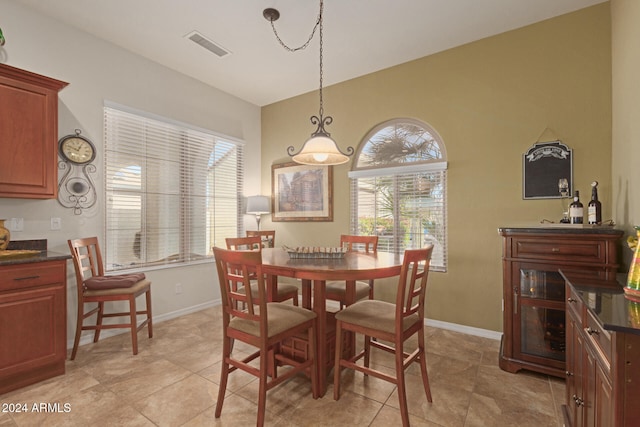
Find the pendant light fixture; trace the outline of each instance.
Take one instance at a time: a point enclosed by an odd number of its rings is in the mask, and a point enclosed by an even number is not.
[[[292,156],[292,160],[300,164],[315,165],[338,165],[348,162],[350,157],[354,152],[353,147],[348,147],[346,153],[341,151],[338,147],[336,143],[325,129],[325,126],[331,124],[334,119],[330,116],[324,117],[323,102],[323,0],[320,0],[320,8],[318,18],[310,36],[304,44],[296,48],[292,48],[286,45],[281,39],[276,31],[274,23],[280,16],[279,10],[268,8],[263,11],[263,15],[270,23],[277,39],[284,48],[291,52],[304,49],[308,46],[314,35],[317,29],[319,29],[320,59],[319,112],[318,116],[312,115],[310,120],[313,125],[317,125],[316,131],[312,133],[310,138],[306,140],[301,149],[296,154],[294,146],[289,146],[287,149],[288,156]]]

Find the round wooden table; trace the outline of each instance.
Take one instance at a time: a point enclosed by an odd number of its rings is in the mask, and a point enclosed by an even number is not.
[[[403,255],[384,252],[369,253],[352,251],[345,254],[343,258],[290,258],[288,253],[282,248],[262,248],[262,255],[263,271],[267,275],[268,289],[268,299],[272,299],[278,276],[300,279],[302,284],[302,306],[311,309],[317,314],[317,345],[318,385],[321,395],[325,394],[327,386],[327,375],[332,366],[330,365],[331,357],[327,343],[330,337],[327,322],[326,297],[326,281],[338,280],[347,282],[346,300],[348,304],[355,302],[355,282],[399,276],[403,259]]]

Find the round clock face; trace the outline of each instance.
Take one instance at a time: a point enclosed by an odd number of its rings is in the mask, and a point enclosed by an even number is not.
[[[95,148],[93,144],[88,140],[78,135],[72,135],[62,139],[59,146],[60,154],[67,160],[76,164],[85,164],[94,160],[96,155]]]

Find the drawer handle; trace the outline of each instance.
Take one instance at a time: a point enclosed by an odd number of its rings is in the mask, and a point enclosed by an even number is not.
[[[565,370],[565,375],[568,377],[570,377],[574,375],[573,373],[567,370],[566,372]]]
[[[598,335],[599,333],[599,331],[591,328],[592,327],[587,327],[586,332],[590,335]]]
[[[555,248],[555,247],[550,250],[553,252],[560,252],[560,248]]]
[[[574,394],[572,397],[576,405],[577,406],[579,407],[583,405],[584,401],[583,400],[579,398]]]
[[[576,303],[577,301],[577,300],[570,297],[566,300],[570,303]]]
[[[36,276],[29,276],[17,278],[14,278],[14,280],[19,281],[25,280],[36,279],[40,277],[39,275],[34,275]]]

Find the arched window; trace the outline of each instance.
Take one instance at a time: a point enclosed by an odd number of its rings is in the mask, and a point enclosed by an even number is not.
[[[385,122],[375,127],[360,143],[349,175],[351,183],[351,232],[357,235],[379,235],[378,250],[401,253],[410,248],[419,248],[429,243],[434,243],[431,270],[446,271],[447,261],[446,240],[446,171],[447,167],[445,146],[437,132],[425,123],[413,119],[403,118]]]

